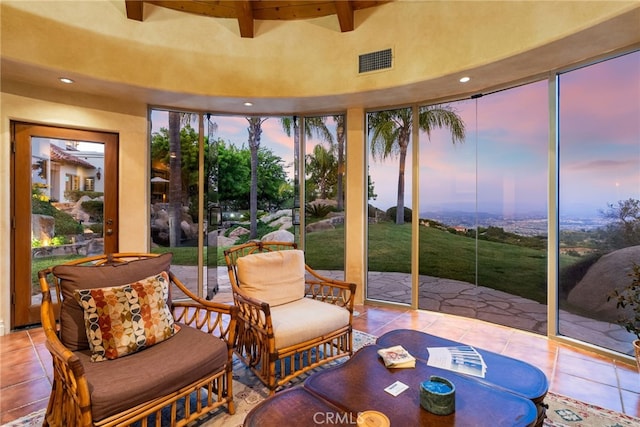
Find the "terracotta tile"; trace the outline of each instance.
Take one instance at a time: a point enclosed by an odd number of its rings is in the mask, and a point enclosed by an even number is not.
[[[2,389],[2,399],[0,402],[0,411],[3,413],[8,411],[43,399],[47,399],[51,391],[51,385],[48,379],[43,377],[39,379],[22,383]]]
[[[31,362],[38,362],[39,360],[38,356],[33,346],[29,346],[21,349],[17,349],[12,351],[3,353],[2,356],[2,362],[1,362],[3,366],[10,366],[22,363]]]
[[[11,365],[3,363],[0,367],[0,387],[3,389],[21,383],[37,379],[46,375],[45,371],[39,360],[37,361],[28,361],[25,363]]]
[[[640,394],[631,392],[622,389],[621,393],[624,407],[624,413],[631,416],[635,417],[640,418]]]
[[[610,409],[627,413],[633,416],[640,416],[640,375],[633,367],[587,351],[578,349],[550,340],[545,337],[473,319],[424,310],[417,310],[369,305],[358,305],[354,308],[358,313],[354,318],[354,328],[378,336],[388,331],[402,328],[415,329],[496,352],[533,364],[545,372],[550,381],[550,390]],[[44,345],[45,337],[41,327],[24,331],[16,332],[0,338],[0,382],[3,386],[0,419],[0,423],[5,423],[46,406],[50,389],[52,375],[51,356]]]
[[[456,320],[449,317],[445,317],[435,321],[431,325],[426,328],[423,328],[422,331],[445,338],[456,341],[460,341],[463,336],[471,329],[473,328],[473,325],[467,322],[457,322]]]
[[[25,331],[19,331],[17,332],[13,332],[3,336],[0,336],[0,354],[2,354],[4,359],[4,353],[13,351],[30,347],[32,343],[27,332]]]
[[[353,328],[361,331],[376,335],[378,330],[388,322],[380,321],[370,320],[365,317],[361,317],[353,320]]]
[[[468,332],[462,337],[461,341],[469,345],[496,353],[501,354],[504,350],[508,342],[508,337],[504,337],[484,333],[487,331],[478,331],[474,330]]]
[[[561,372],[611,386],[618,387],[618,380],[614,364],[597,358],[586,358],[581,354],[566,351],[566,349],[559,349],[557,361],[556,372]]]
[[[47,398],[39,400],[35,402],[22,406],[16,408],[0,414],[0,423],[3,424],[8,423],[15,420],[19,418],[30,414],[33,412],[46,408],[48,403],[48,396]]]
[[[616,372],[618,376],[619,385],[621,389],[635,393],[640,393],[640,373],[636,370],[635,366],[627,365],[620,362],[615,362]]]
[[[49,364],[51,364],[52,358],[51,354],[44,344],[39,344],[35,346],[35,350],[39,358],[44,365]]]
[[[502,354],[530,364],[537,367],[543,371],[549,380],[552,378],[553,373],[556,361],[556,354],[555,349],[548,350],[539,348],[534,346],[530,348],[525,345],[527,344],[509,342]]]
[[[385,326],[380,329],[380,334],[387,332],[390,330],[403,329],[410,329],[419,330],[427,326],[432,323],[417,317],[412,316],[409,314],[403,314],[389,321]]]
[[[46,336],[42,328],[35,328],[27,331],[32,340],[35,345],[42,344],[46,343]]]
[[[599,406],[616,411],[621,412],[622,408],[621,396],[618,388],[579,377],[562,372],[556,371],[552,380],[550,390],[557,393]]]

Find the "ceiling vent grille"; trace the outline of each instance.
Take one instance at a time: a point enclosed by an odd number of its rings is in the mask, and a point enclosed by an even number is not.
[[[383,50],[359,55],[359,73],[363,73],[392,68],[392,48]]]

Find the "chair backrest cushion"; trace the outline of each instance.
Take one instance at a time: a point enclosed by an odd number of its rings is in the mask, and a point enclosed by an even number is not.
[[[300,250],[283,250],[252,254],[237,259],[237,273],[240,290],[242,294],[268,303],[273,306],[284,304],[303,298],[305,293],[305,267],[304,252]]]
[[[89,345],[85,325],[83,310],[74,297],[75,290],[120,286],[136,282],[164,271],[168,272],[171,264],[172,254],[166,253],[157,257],[147,258],[121,263],[107,264],[98,266],[76,265],[60,265],[53,268],[53,273],[60,281],[62,300],[60,311],[60,338],[63,344],[72,351],[88,349]]]
[[[148,348],[173,336],[176,332],[173,316],[167,304],[170,280],[168,274],[164,271],[159,274],[151,276],[137,282],[121,286],[76,290],[74,296],[83,309],[87,335],[92,353],[92,361],[96,362],[114,359]]]

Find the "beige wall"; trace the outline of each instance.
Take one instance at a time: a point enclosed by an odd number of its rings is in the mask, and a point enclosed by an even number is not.
[[[255,39],[240,39],[236,21],[192,17],[155,7],[145,7],[145,19],[142,23],[126,19],[124,1],[0,1],[2,77],[0,105],[0,253],[0,334],[9,331],[10,232],[9,205],[10,119],[115,132],[120,135],[120,250],[141,251],[148,250],[148,202],[147,103],[225,112],[230,104],[248,96],[269,99],[265,112],[283,100],[290,113],[337,108],[347,110],[348,162],[346,278],[362,284],[365,278],[366,180],[363,109],[456,94],[448,82],[462,70],[486,70],[483,90],[493,85],[510,83],[640,42],[637,25],[640,8],[637,1],[489,2],[475,1],[399,1],[356,13],[356,32],[340,33],[336,17],[283,23],[256,21]],[[390,47],[394,49],[394,68],[389,71],[357,76],[357,55]],[[78,79],[73,89],[46,89],[63,73]],[[427,81],[431,86],[414,86]]]
[[[4,236],[0,241],[0,334],[9,331],[10,307],[10,232],[10,121],[13,120],[113,132],[119,133],[120,149],[119,165],[120,173],[120,251],[147,251],[149,239],[148,234],[148,164],[147,109],[146,105],[89,97],[73,100],[64,93],[58,93],[39,88],[14,86],[10,87],[3,86],[0,101],[0,139],[1,143],[0,158],[0,235]]]
[[[142,97],[149,96],[149,89],[182,95],[165,98],[156,95],[152,103],[180,102],[184,108],[194,102],[211,111],[228,111],[224,102],[236,102],[244,97],[269,99],[274,105],[284,97],[312,101],[304,106],[320,105],[327,96],[344,96],[350,107],[368,107],[376,92],[403,86],[406,92],[393,94],[415,100],[423,94],[411,85],[448,79],[428,88],[437,93],[444,83],[456,85],[446,91],[476,90],[546,72],[560,61],[571,62],[582,59],[601,46],[603,50],[634,37],[637,42],[637,22],[626,20],[581,38],[581,45],[553,43],[639,8],[638,1],[399,1],[356,12],[354,32],[340,33],[336,16],[306,21],[256,21],[255,38],[240,38],[236,21],[232,19],[214,19],[172,11],[145,4],[144,23],[127,19],[123,1],[18,1],[4,0],[0,3],[2,24],[2,58],[37,74],[42,67],[63,70],[81,82],[96,86],[113,82],[126,83],[129,93]],[[394,50],[393,70],[358,75],[358,55],[390,47]],[[488,74],[482,88],[473,87],[474,81],[462,89],[457,82],[460,71],[477,69],[518,55],[518,65]],[[538,48],[553,45],[546,55],[533,51]],[[377,98],[378,103],[396,104],[396,99]],[[624,25],[635,25],[635,34],[630,35]]]

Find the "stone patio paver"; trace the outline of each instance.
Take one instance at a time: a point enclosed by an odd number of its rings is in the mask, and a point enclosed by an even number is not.
[[[531,300],[489,288],[449,279],[426,276],[419,276],[419,305],[421,309],[463,316],[537,333],[547,336],[547,306]],[[627,354],[633,354],[632,343],[632,336],[619,326],[580,316],[561,310],[560,330],[563,335],[593,343]],[[368,276],[367,298],[372,300],[389,301],[410,304],[411,298],[411,278],[409,274],[394,272],[371,272]],[[212,300],[220,302],[232,302],[233,300],[226,267],[218,267],[217,272],[219,291]],[[185,266],[171,266],[172,271],[185,283],[197,283],[196,274],[197,268]],[[341,280],[345,274],[341,271],[317,270],[324,276]]]

